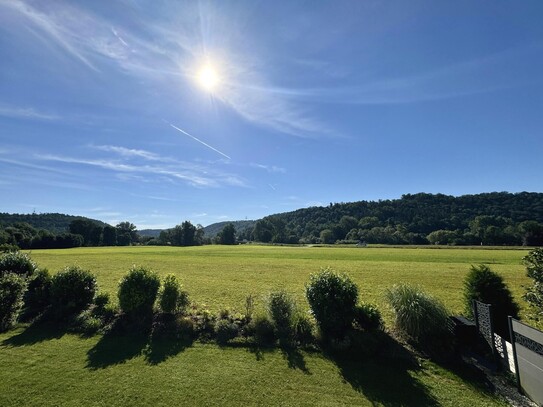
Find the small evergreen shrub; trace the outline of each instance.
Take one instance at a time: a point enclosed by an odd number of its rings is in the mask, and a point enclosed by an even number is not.
[[[92,310],[88,309],[82,312],[74,319],[72,329],[76,332],[86,335],[90,336],[95,334],[99,331],[104,327],[104,321],[100,318],[95,315]]]
[[[97,290],[97,285],[96,278],[89,270],[84,270],[78,266],[70,266],[60,271],[52,277],[50,293],[51,293],[51,303],[55,317],[60,319],[77,314],[89,307],[92,303]]]
[[[295,327],[296,305],[294,300],[285,290],[279,290],[270,293],[267,302],[267,308],[268,314],[275,327],[277,335],[281,342],[288,342],[293,338]]]
[[[367,331],[372,330],[382,329],[383,325],[383,322],[381,314],[377,307],[374,304],[364,303],[355,307],[354,321],[357,326],[363,330]]]
[[[188,294],[184,291],[174,275],[170,274],[165,277],[162,290],[160,294],[160,306],[163,312],[168,313],[176,313],[185,309],[189,303]]]
[[[358,288],[350,278],[343,274],[339,274],[329,268],[324,268],[319,273],[310,275],[310,281],[306,288],[306,296],[313,314],[322,333],[326,336],[337,337],[341,337],[351,328],[354,316],[355,308],[358,297]]]
[[[97,318],[99,318],[105,325],[111,322],[115,316],[117,311],[114,306],[110,302],[110,297],[108,292],[104,292],[97,294],[94,300],[94,306],[92,309],[92,315]]]
[[[51,304],[51,289],[52,279],[50,274],[47,269],[39,269],[28,279],[28,288],[25,294],[24,301],[26,310],[25,313],[29,316],[37,315],[45,310]]]
[[[272,321],[265,315],[258,315],[254,318],[253,318],[248,327],[248,332],[254,336],[254,340],[258,345],[267,346],[273,345],[275,341],[275,334],[274,325]]]
[[[219,319],[215,325],[215,329],[216,339],[219,344],[224,345],[229,341],[235,338],[239,335],[239,328],[237,324],[227,319]]]
[[[13,273],[22,276],[27,277],[32,275],[36,271],[37,267],[36,263],[32,261],[32,260],[28,254],[16,251],[4,253],[0,257],[0,275],[7,273]]]
[[[123,312],[133,317],[149,317],[152,312],[160,286],[160,279],[158,275],[152,271],[146,268],[133,266],[128,273],[120,281],[118,294],[119,306]]]
[[[518,319],[519,306],[513,299],[512,294],[504,282],[502,277],[493,271],[486,265],[480,265],[476,266],[472,266],[464,282],[464,298],[466,314],[473,319],[473,310],[472,306],[473,300],[475,300],[492,305],[493,321],[493,325],[496,332],[503,337],[508,338],[509,334],[507,315]]]
[[[452,337],[449,331],[449,315],[444,305],[438,300],[422,291],[420,288],[411,286],[404,284],[399,285],[395,285],[386,292],[386,297],[394,312],[395,316],[395,327],[400,334],[410,340],[416,345],[434,354],[441,352],[448,352],[451,348],[451,343]]]
[[[311,320],[308,316],[303,315],[299,315],[296,319],[295,328],[295,337],[298,342],[303,345],[306,345],[314,342],[314,337],[313,332],[314,328],[313,324]]]
[[[533,250],[532,250],[523,258],[523,262],[526,267],[527,272],[527,276],[533,280],[533,284],[527,288],[526,292],[523,297],[528,302],[533,313],[531,316],[541,327],[543,320],[543,248],[538,248]]]
[[[0,277],[0,332],[10,329],[16,322],[23,305],[23,299],[26,287],[26,283],[23,277],[13,273],[6,273]]]

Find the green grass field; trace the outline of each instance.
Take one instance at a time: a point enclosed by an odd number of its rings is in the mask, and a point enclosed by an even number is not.
[[[218,347],[212,344],[155,344],[144,338],[120,338],[106,340],[99,335],[88,338],[62,332],[22,326],[0,336],[0,406],[23,405],[49,406],[88,405],[347,405],[419,406],[424,405],[476,406],[506,405],[480,388],[466,372],[450,372],[428,361],[422,361],[420,367],[400,355],[360,362],[335,359],[321,353],[299,352],[288,354],[278,349],[265,351],[241,346]],[[115,296],[119,279],[134,264],[147,266],[162,274],[175,273],[182,282],[193,300],[215,311],[225,307],[242,310],[245,297],[251,293],[260,298],[274,288],[282,287],[294,294],[301,306],[308,308],[304,296],[304,286],[310,274],[326,266],[348,273],[360,287],[360,301],[374,302],[381,308],[389,325],[392,317],[385,305],[383,295],[385,289],[398,282],[416,283],[442,300],[455,314],[462,310],[462,281],[471,264],[486,263],[503,276],[519,302],[525,285],[529,283],[521,262],[526,250],[440,249],[418,248],[336,248],[247,246],[212,246],[185,248],[152,247],[92,248],[34,251],[31,256],[41,266],[55,272],[67,265],[76,264],[89,269],[97,275],[100,289]]]

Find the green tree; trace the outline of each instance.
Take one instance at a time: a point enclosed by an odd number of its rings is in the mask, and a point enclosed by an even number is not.
[[[322,243],[327,244],[333,244],[335,240],[334,233],[329,229],[325,229],[320,232],[320,239]]]
[[[224,245],[234,245],[236,242],[236,230],[233,224],[232,223],[228,223],[228,224],[224,226],[222,230],[219,233],[217,237],[218,243]]]
[[[116,246],[117,244],[117,231],[118,229],[109,225],[108,225],[104,227],[103,231],[102,244],[105,246]]]
[[[129,222],[125,221],[120,223],[116,225],[118,239],[122,236],[123,243],[126,243],[127,240],[129,240],[128,245],[138,242],[139,236],[136,229],[137,229],[135,225]],[[122,244],[125,245],[127,244]]]

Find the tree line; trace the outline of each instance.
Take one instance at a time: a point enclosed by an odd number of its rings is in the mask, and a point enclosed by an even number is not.
[[[274,243],[353,243],[361,241],[369,243],[394,244],[440,244],[463,245],[521,245],[534,246],[543,245],[543,193],[520,193],[494,192],[489,193],[456,197],[439,194],[409,194],[395,200],[363,201],[348,203],[332,203],[325,207],[312,207],[285,213],[267,216],[256,223],[250,240]]]

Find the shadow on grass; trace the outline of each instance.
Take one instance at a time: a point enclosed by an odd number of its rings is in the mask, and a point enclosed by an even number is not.
[[[305,374],[312,374],[307,367],[303,353],[298,348],[289,346],[282,346],[281,351],[283,357],[287,362],[289,368],[296,370],[296,369],[301,370]]]
[[[412,373],[420,370],[420,366],[415,357],[400,344],[385,333],[374,333],[371,342],[378,340],[378,347],[370,346],[365,349],[356,347],[361,351],[338,351],[327,348],[324,353],[338,368],[343,379],[374,404],[389,406],[439,406],[438,401],[430,394],[429,389],[418,380],[412,376]]]
[[[45,341],[55,339],[59,339],[66,334],[68,330],[66,325],[62,324],[58,324],[41,322],[35,322],[27,327],[24,331],[8,338],[3,341],[1,345],[17,347],[33,345]]]
[[[90,369],[101,369],[109,366],[123,363],[142,354],[145,347],[148,341],[148,336],[143,334],[128,334],[124,335],[109,333],[103,336],[94,347],[89,350],[87,354],[87,363],[86,367]]]
[[[169,358],[177,355],[193,344],[192,338],[186,337],[180,339],[172,338],[155,338],[151,337],[151,341],[145,350],[145,359],[149,364],[154,365],[160,364]]]

